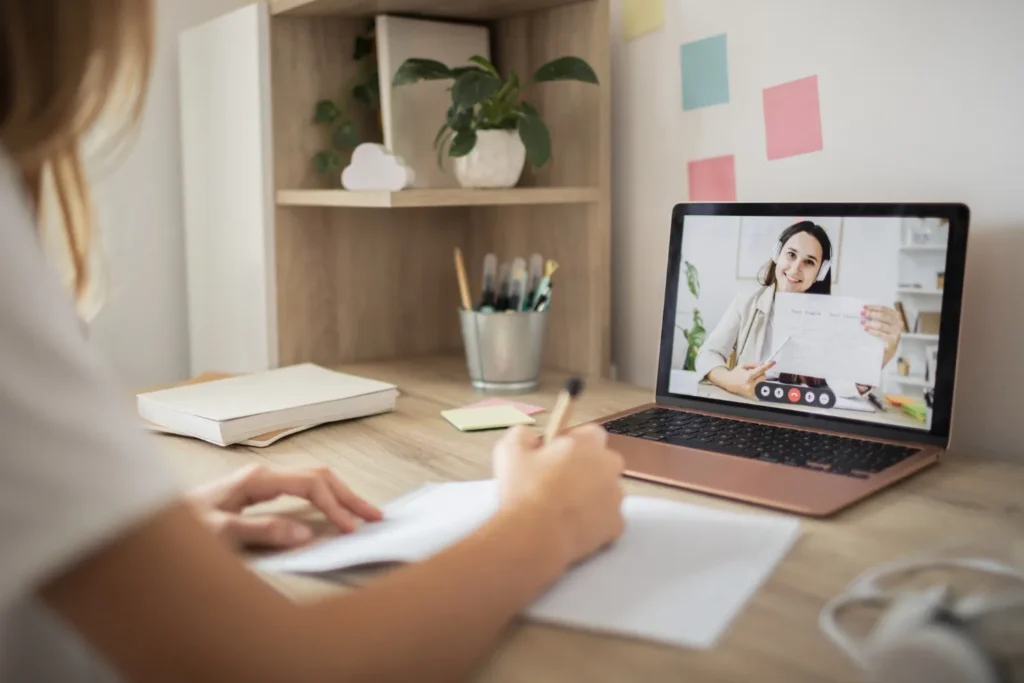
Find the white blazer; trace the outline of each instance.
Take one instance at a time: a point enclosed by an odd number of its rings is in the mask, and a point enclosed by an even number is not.
[[[775,286],[760,286],[753,294],[737,295],[731,303],[720,322],[706,339],[696,359],[695,366],[699,378],[705,378],[712,369],[722,366],[730,368],[729,360],[732,354],[736,353],[737,365],[749,363],[760,363],[764,357],[765,336],[774,300]]]

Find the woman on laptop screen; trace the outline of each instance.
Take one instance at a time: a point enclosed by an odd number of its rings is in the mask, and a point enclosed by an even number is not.
[[[834,250],[827,232],[813,221],[805,220],[787,227],[779,236],[773,257],[762,270],[758,279],[759,287],[751,294],[741,294],[735,297],[722,319],[705,341],[696,360],[697,375],[734,394],[753,398],[756,385],[768,378],[785,383],[821,386],[825,384],[824,379],[790,374],[772,375],[775,364],[771,351],[777,347],[773,339],[773,314],[776,293],[815,294],[830,295],[832,291],[832,262]],[[862,314],[864,331],[885,341],[882,368],[891,361],[899,346],[901,327],[898,313],[890,308],[879,306],[865,306]],[[730,369],[730,357],[735,353],[736,365]]]

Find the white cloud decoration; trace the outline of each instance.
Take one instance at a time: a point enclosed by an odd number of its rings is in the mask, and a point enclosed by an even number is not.
[[[406,166],[402,159],[388,151],[385,146],[374,143],[362,143],[354,150],[351,163],[342,173],[342,184],[347,190],[360,191],[376,190],[397,191],[410,187],[415,182],[415,173],[410,167]]]

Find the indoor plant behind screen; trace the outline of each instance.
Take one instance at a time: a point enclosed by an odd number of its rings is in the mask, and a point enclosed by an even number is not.
[[[452,68],[435,60],[412,58],[404,61],[395,74],[392,85],[401,86],[425,80],[452,80],[451,93],[452,103],[434,141],[440,165],[445,153],[454,158],[454,168],[460,186],[470,188],[507,188],[517,185],[527,159],[535,169],[544,166],[551,158],[551,134],[536,108],[521,99],[523,85],[516,71],[511,69],[508,77],[503,79],[494,65],[484,57],[475,56],[470,59],[471,65]],[[538,69],[531,79],[533,83],[570,80],[599,84],[594,70],[581,58],[569,56],[551,61]]]

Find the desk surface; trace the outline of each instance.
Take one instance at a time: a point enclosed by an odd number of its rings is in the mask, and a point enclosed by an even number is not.
[[[848,581],[866,568],[907,554],[948,548],[1020,554],[1024,540],[1024,466],[949,455],[942,463],[828,521],[805,520],[800,541],[736,619],[714,651],[692,651],[526,622],[515,625],[476,679],[490,682],[643,681],[857,681],[857,673],[820,633],[817,626],[818,612],[827,598],[841,591]],[[368,500],[381,504],[426,482],[478,479],[491,476],[489,452],[498,433],[458,434],[438,413],[480,399],[469,386],[461,360],[440,360],[349,366],[342,369],[398,384],[402,392],[396,412],[345,424],[322,427],[287,439],[267,449],[240,447],[222,449],[181,437],[157,436],[158,444],[188,484],[197,484],[254,461],[299,466],[327,464]],[[648,401],[651,393],[628,385],[606,382],[589,384],[574,416],[580,422]],[[344,572],[326,580],[292,577],[267,577],[270,583],[296,600],[311,599],[367,578]],[[758,511],[751,507],[667,487],[627,479],[628,493],[669,498],[717,507]],[[563,377],[547,375],[540,392],[520,398],[551,409]],[[540,427],[548,416],[538,415]]]

